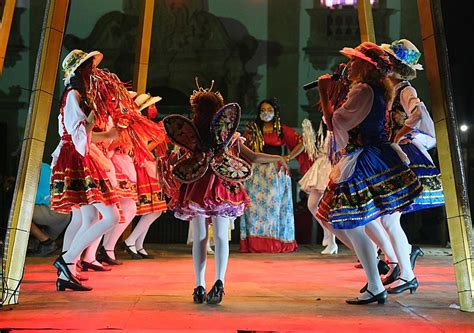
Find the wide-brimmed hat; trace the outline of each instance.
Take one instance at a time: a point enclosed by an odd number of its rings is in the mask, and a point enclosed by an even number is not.
[[[381,48],[386,52],[391,55],[404,64],[410,67],[415,70],[423,70],[422,65],[418,63],[421,53],[416,47],[413,43],[406,39],[402,39],[391,42],[391,44],[381,44]]]
[[[62,68],[64,72],[64,79],[66,84],[67,84],[77,68],[87,60],[93,57],[93,65],[96,66],[101,62],[103,58],[103,54],[98,51],[93,51],[88,53],[78,49],[74,49],[64,59],[62,63]]]
[[[138,106],[139,107],[138,111],[141,111],[147,107],[160,101],[161,99],[162,101],[162,97],[158,96],[154,96],[153,98],[150,94],[140,94],[135,98],[135,102]]]
[[[377,45],[373,43],[369,42],[364,42],[355,48],[350,48],[346,47],[341,50],[340,49],[340,53],[352,59],[354,57],[365,61],[375,66],[378,70],[384,74],[388,74],[391,68],[391,63],[389,58],[383,49]]]

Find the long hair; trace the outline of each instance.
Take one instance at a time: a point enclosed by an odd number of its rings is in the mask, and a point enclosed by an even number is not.
[[[195,94],[192,105],[191,106],[194,114],[193,121],[196,127],[203,142],[207,147],[211,147],[214,142],[214,138],[211,136],[209,131],[212,119],[216,113],[224,104],[223,100],[213,92],[209,91],[200,91]]]
[[[66,87],[65,92],[69,90],[69,89],[73,89],[78,91],[81,97],[80,105],[85,114],[87,115],[90,113],[92,104],[89,102],[87,82],[88,78],[85,77],[85,72],[91,71],[93,62],[93,58],[89,58],[77,68],[74,72],[74,76],[72,76],[69,83]]]

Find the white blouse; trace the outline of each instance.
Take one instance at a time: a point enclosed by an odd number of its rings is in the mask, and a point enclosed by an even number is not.
[[[335,138],[337,151],[344,149],[348,145],[349,136],[348,131],[359,125],[368,115],[372,107],[374,96],[373,89],[368,84],[362,83],[358,83],[352,86],[348,94],[346,102],[341,107],[334,111],[332,120],[333,134]]]
[[[64,108],[64,125],[68,134],[70,134],[76,150],[80,155],[85,156],[89,153],[89,149],[91,141],[91,133],[87,133],[86,128],[87,117],[80,106],[80,97],[79,92],[75,90],[71,90],[66,97],[66,102]],[[51,168],[53,168],[56,163],[63,144],[63,140],[61,140],[52,155],[52,159]],[[61,114],[58,115],[58,131],[60,136],[62,137],[64,133],[63,128],[63,119]]]
[[[435,132],[434,123],[424,103],[418,98],[417,93],[415,88],[410,85],[408,85],[401,91],[400,96],[400,103],[406,112],[408,117],[405,123],[405,125],[415,130],[417,130],[435,139]],[[394,87],[396,92],[400,89],[402,85],[406,84],[406,81],[404,81],[399,83]],[[391,110],[393,102],[393,99],[388,106],[388,110]]]

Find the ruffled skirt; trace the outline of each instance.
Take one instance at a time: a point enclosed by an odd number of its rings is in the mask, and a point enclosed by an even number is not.
[[[119,199],[112,186],[106,172],[89,156],[84,157],[79,154],[71,141],[65,141],[62,146],[57,161],[52,170],[51,181],[51,193],[50,204],[53,211],[64,213],[70,213],[73,207],[78,207],[95,203],[102,203],[106,205],[110,205],[118,203]]]
[[[222,216],[234,218],[242,215],[246,206],[250,204],[249,198],[242,184],[238,182],[230,182],[222,179],[215,175],[212,171],[208,170],[206,174],[198,180],[190,184],[183,184],[180,189],[179,196],[173,199],[169,206],[174,212],[176,217],[183,220],[189,220],[198,215],[209,217],[214,216]]]
[[[306,173],[299,182],[299,184],[304,192],[308,193],[314,190],[324,191],[329,181],[329,175],[331,171],[331,164],[327,155],[325,154],[320,154]]]
[[[398,154],[387,143],[379,146],[370,146],[362,148],[353,167],[353,171],[350,177],[338,183],[331,179],[322,197],[316,216],[320,220],[330,222],[335,229],[351,229],[365,224],[383,215],[391,214],[412,204],[422,191],[422,187],[415,174],[409,167],[403,164]],[[334,169],[345,169],[343,158]]]
[[[404,213],[417,211],[423,209],[441,206],[444,205],[444,197],[440,172],[433,163],[415,144],[408,143],[399,145],[403,151],[408,157],[411,162],[409,166],[412,171],[416,174],[422,186],[423,190],[420,195],[414,200],[413,204],[403,209]]]
[[[137,182],[137,191],[138,195],[137,208],[137,215],[145,215],[154,212],[162,212],[167,210],[167,206],[166,202],[163,198],[160,186],[157,179],[150,176],[147,171],[146,167],[140,167],[136,166]]]

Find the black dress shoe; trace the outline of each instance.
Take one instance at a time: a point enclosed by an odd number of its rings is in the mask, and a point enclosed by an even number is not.
[[[383,285],[388,285],[392,283],[399,278],[400,274],[400,268],[398,264],[396,263],[395,263],[396,265],[390,275],[386,276],[382,281]]]
[[[148,254],[146,254],[140,251],[145,250],[143,249],[139,249],[141,250],[137,250],[138,255],[139,255],[144,259],[153,259],[156,258],[152,255]]]
[[[399,280],[401,280],[405,282],[405,283],[400,285],[396,287],[390,288],[387,289],[388,294],[399,294],[405,291],[406,290],[410,290],[410,294],[416,293],[415,292],[419,285],[417,280],[416,277],[411,280],[412,281],[408,281],[400,277],[399,276]]]
[[[396,263],[389,262],[389,264],[393,264],[397,265],[394,268],[394,269],[391,274],[383,279],[382,280],[383,285],[387,285],[393,283],[399,277],[400,273],[400,269],[398,264]],[[365,293],[363,292],[367,291],[368,284],[367,283],[360,289],[360,293]],[[380,273],[380,268],[379,271]]]
[[[70,280],[75,280],[75,282],[78,282],[75,278],[71,271],[69,269],[67,264],[72,265],[72,263],[66,263],[62,255],[60,255],[54,262],[53,264],[54,266],[58,271],[58,276],[61,272],[62,273]]]
[[[199,286],[195,288],[193,292],[193,299],[194,303],[200,304],[203,303],[206,298],[206,292],[204,288],[205,287]]]
[[[386,274],[390,271],[390,267],[389,266],[385,261],[381,260],[379,260],[377,266],[379,274],[382,275]]]
[[[415,268],[416,261],[418,256],[423,256],[424,254],[424,253],[420,247],[415,245],[412,245],[412,250],[410,254],[410,259],[412,270]]]
[[[132,251],[128,245],[124,242],[123,241],[122,245],[125,251],[130,255],[132,259],[143,259],[143,257],[137,253]]]
[[[98,265],[84,261],[82,261],[82,271],[87,271],[90,269],[96,271],[111,271],[111,268]]]
[[[208,304],[217,304],[221,303],[224,294],[224,290],[223,283],[221,280],[217,280],[207,295],[206,302]]]
[[[379,304],[386,304],[388,295],[387,296],[387,291],[385,290],[380,293],[376,295],[375,295],[371,292],[368,289],[367,291],[372,297],[368,299],[361,299],[357,298],[353,299],[348,299],[347,298],[346,303],[354,305],[364,305],[376,302]]]
[[[105,262],[106,263],[109,265],[121,265],[123,264],[121,261],[114,259],[109,256],[107,252],[109,251],[113,252],[113,250],[104,250],[106,249],[102,246],[101,246],[98,252],[97,257],[97,261],[101,263]]]
[[[69,280],[65,280],[58,278],[56,282],[56,287],[57,291],[65,291],[66,289],[70,289],[74,291],[89,291],[93,289],[90,287],[85,286],[79,283],[79,284],[73,281]]]

